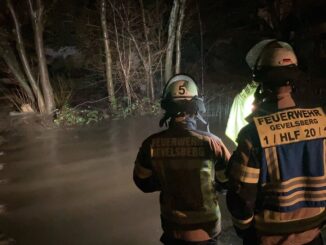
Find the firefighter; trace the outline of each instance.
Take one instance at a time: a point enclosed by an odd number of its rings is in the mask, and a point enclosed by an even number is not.
[[[230,156],[229,152],[220,139],[207,131],[201,131],[197,129],[197,119],[203,120],[200,114],[206,111],[202,97],[198,97],[198,90],[195,81],[189,76],[180,74],[173,77],[168,81],[164,89],[160,107],[165,110],[165,114],[160,123],[160,127],[168,123],[168,129],[152,135],[143,142],[136,158],[133,175],[134,181],[138,188],[145,192],[160,191],[161,226],[164,232],[160,239],[163,244],[216,244],[218,235],[221,229],[221,217],[217,199],[216,184],[225,185],[226,181],[225,173],[226,165]]]
[[[257,54],[252,56],[255,79],[260,85],[260,89],[256,92],[255,109],[252,115],[248,118],[249,124],[242,129],[237,138],[238,146],[232,155],[228,165],[227,174],[229,181],[227,197],[227,205],[231,215],[236,232],[243,240],[243,244],[284,245],[323,244],[320,231],[326,217],[325,207],[326,203],[326,117],[321,107],[311,108],[299,108],[293,96],[296,84],[301,79],[296,56],[290,44],[271,39],[258,53],[256,49],[259,45],[254,46],[252,52]]]

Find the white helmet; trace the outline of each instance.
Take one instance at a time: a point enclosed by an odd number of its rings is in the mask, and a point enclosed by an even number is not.
[[[198,92],[198,88],[195,80],[188,75],[182,74],[177,74],[172,77],[166,84],[164,88],[162,97],[161,102],[161,108],[165,110],[166,112],[164,116],[160,121],[160,127],[167,123],[167,120],[172,117],[179,115],[183,113],[192,114],[196,116],[196,118],[203,122],[206,126],[208,132],[209,130],[208,123],[203,119],[200,113],[205,113],[206,111],[204,103],[203,98],[199,96]]]
[[[246,61],[248,65],[252,70],[256,70],[263,66],[273,66],[271,67],[279,66],[298,65],[297,58],[291,45],[285,42],[279,41],[275,39],[267,39],[269,40],[264,40],[258,43],[252,47],[249,51],[246,56]]]
[[[203,98],[198,96],[198,88],[195,80],[188,75],[182,74],[177,74],[170,79],[166,84],[163,93],[161,103],[161,108],[172,113],[185,112],[193,113],[202,112],[202,113],[206,111],[203,100]]]
[[[298,61],[293,49],[290,44],[280,41],[273,39],[265,40],[258,43],[251,48],[247,54],[246,61],[249,66],[253,71],[254,80],[262,84],[267,85],[273,87],[277,87],[289,84],[292,84],[298,80],[301,73],[297,67]]]

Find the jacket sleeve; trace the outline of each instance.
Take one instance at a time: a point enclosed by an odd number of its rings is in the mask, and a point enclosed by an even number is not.
[[[138,188],[144,192],[152,192],[160,190],[160,186],[159,181],[154,171],[153,170],[151,162],[150,149],[150,145],[147,139],[142,145],[139,150],[135,163],[133,173],[133,178],[134,182]]]
[[[227,196],[226,200],[228,209],[231,214],[233,223],[237,233],[241,237],[248,236],[253,230],[252,223],[253,225],[254,212],[258,187],[258,184],[260,172],[259,158],[249,138],[240,132],[238,139],[238,147],[232,155],[228,164],[227,175],[229,179]]]
[[[226,190],[226,186],[228,181],[228,179],[226,176],[226,170],[227,166],[230,156],[230,154],[228,150],[221,140],[220,140],[216,137],[212,138],[211,137],[210,143],[212,150],[213,148],[215,163],[215,176],[216,190],[220,192],[224,192]]]

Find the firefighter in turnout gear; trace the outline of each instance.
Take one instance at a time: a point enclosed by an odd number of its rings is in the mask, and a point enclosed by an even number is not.
[[[144,141],[138,153],[135,163],[133,175],[135,184],[144,192],[160,191],[161,226],[164,232],[161,238],[162,244],[216,244],[218,235],[221,229],[221,217],[216,193],[217,184],[226,185],[225,169],[230,156],[229,152],[220,139],[207,131],[201,131],[196,128],[198,117],[202,121],[200,114],[206,111],[202,98],[198,96],[197,86],[193,79],[186,75],[176,75],[168,81],[163,92],[161,107],[165,110],[165,114],[160,123],[161,127],[168,122],[168,129],[152,135]]]
[[[233,223],[237,233],[243,240],[243,244],[253,245],[257,244],[270,245],[275,244],[282,245],[323,244],[320,231],[326,217],[326,139],[326,118],[322,107],[308,108],[299,108],[292,94],[300,77],[300,72],[297,66],[297,58],[292,48],[289,44],[275,40],[269,41],[255,45],[249,53],[251,55],[255,80],[260,83],[260,87],[256,94],[255,104],[256,108],[248,119],[249,124],[240,131],[237,139],[238,147],[232,155],[226,172],[229,179],[229,189],[227,195],[227,205],[232,217]],[[259,53],[256,48],[260,47]]]

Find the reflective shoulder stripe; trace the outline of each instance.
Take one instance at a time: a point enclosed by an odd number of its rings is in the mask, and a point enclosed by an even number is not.
[[[141,179],[145,179],[150,177],[151,175],[152,177],[152,171],[149,169],[145,168],[138,164],[136,164],[134,170],[135,175],[139,178]]]
[[[265,148],[265,154],[267,165],[269,176],[272,183],[275,182],[279,182],[280,180],[280,172],[278,159],[275,145],[274,147]]]
[[[260,174],[260,169],[249,167],[242,164],[237,164],[232,171],[232,175],[238,180],[241,182],[245,183],[249,183],[254,184],[258,183]]]
[[[237,219],[236,218],[232,216],[232,220],[234,225],[238,228],[242,230],[249,228],[251,226],[254,216],[250,217],[250,218],[245,220]]]

